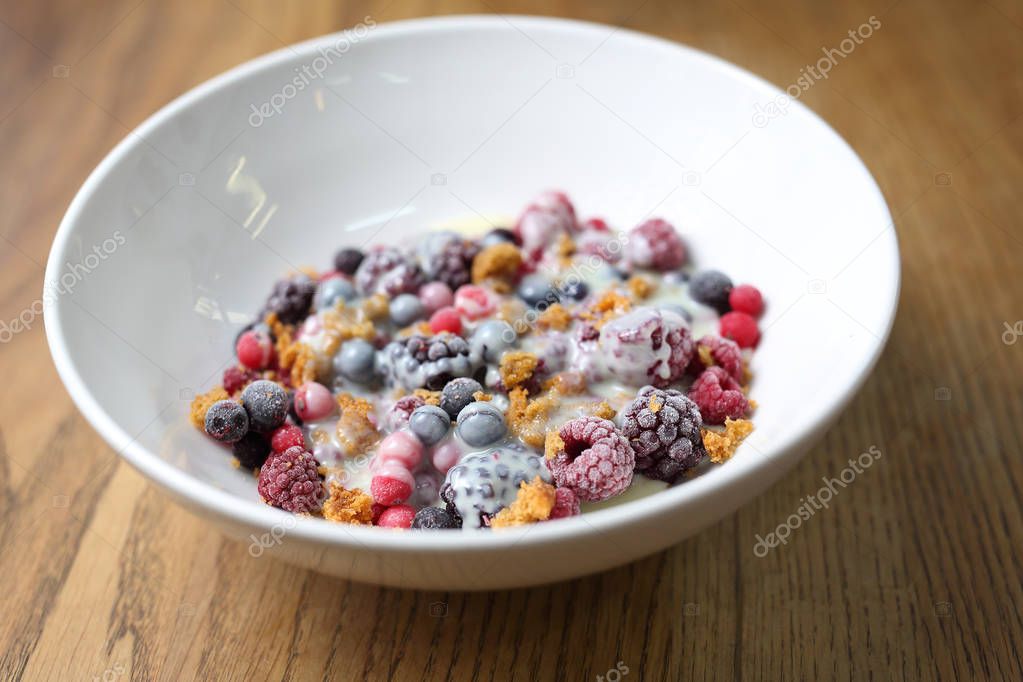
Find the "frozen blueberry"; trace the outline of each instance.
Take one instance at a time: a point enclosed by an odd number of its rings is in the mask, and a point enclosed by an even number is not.
[[[333,308],[339,300],[343,300],[347,302],[354,300],[357,296],[355,288],[348,280],[336,277],[320,282],[315,299],[315,305],[318,310]]]
[[[482,385],[474,379],[468,378],[457,378],[448,382],[443,389],[440,401],[440,406],[452,419],[456,418],[463,409],[475,400],[474,394],[483,391]]]
[[[512,231],[505,228],[495,228],[486,234],[480,241],[480,245],[485,248],[503,243],[516,243],[516,239],[515,235]]]
[[[393,322],[400,327],[405,327],[424,317],[425,313],[425,308],[419,297],[413,294],[401,294],[393,299],[390,303],[390,315]]]
[[[287,392],[277,383],[267,380],[257,380],[248,385],[242,392],[241,396],[242,404],[248,415],[251,428],[255,431],[262,433],[268,433],[284,423],[289,409],[289,400]]]
[[[271,450],[271,445],[266,437],[251,431],[232,446],[233,455],[244,469],[254,469],[263,465]]]
[[[496,442],[504,436],[507,430],[503,415],[500,410],[487,402],[480,401],[468,404],[459,414],[457,421],[457,431],[462,440],[471,446],[480,447]]]
[[[455,514],[447,510],[436,507],[424,507],[418,511],[413,519],[410,527],[413,529],[456,529],[461,528],[462,524],[461,518]]]
[[[337,252],[334,258],[334,268],[338,271],[352,276],[358,268],[364,258],[364,254],[361,250],[354,248],[343,248]]]
[[[694,275],[689,282],[689,291],[692,298],[701,303],[714,308],[720,313],[728,312],[730,308],[729,297],[732,287],[732,282],[728,276],[716,270],[705,270]]]
[[[562,296],[577,301],[583,300],[589,294],[589,288],[586,283],[579,280],[573,277],[561,284],[558,288],[558,293]]]
[[[220,400],[208,408],[204,425],[206,433],[216,440],[227,443],[233,443],[241,439],[249,429],[249,419],[245,409],[241,404],[231,400]]]
[[[411,430],[426,447],[434,445],[444,438],[450,427],[451,419],[446,411],[434,405],[423,405],[414,410],[409,419],[409,426]]]
[[[488,320],[477,327],[470,340],[470,347],[474,357],[478,357],[489,363],[498,363],[504,351],[513,346],[517,339],[517,335],[511,325],[501,320]]]
[[[374,379],[374,366],[376,351],[372,344],[362,339],[350,339],[343,344],[339,353],[335,356],[334,363],[335,371],[343,377],[351,381],[364,384],[369,383]]]
[[[544,301],[548,306],[553,303],[558,302],[559,298],[557,292],[546,278],[540,275],[528,275],[521,280],[517,291],[517,295],[530,306],[537,307]]]

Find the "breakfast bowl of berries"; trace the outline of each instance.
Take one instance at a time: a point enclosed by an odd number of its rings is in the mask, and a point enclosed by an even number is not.
[[[820,118],[767,83],[717,58],[664,40],[606,26],[542,18],[449,17],[378,25],[369,17],[354,28],[260,57],[202,85],[160,110],[117,146],[85,182],[61,223],[48,262],[44,297],[47,338],[60,376],[83,414],[116,452],[159,488],[245,546],[254,561],[273,556],[343,578],[397,587],[454,590],[499,589],[564,580],[620,565],[673,545],[734,512],[793,467],[840,414],[874,366],[894,320],[899,284],[899,252],[884,198],[859,158]]]

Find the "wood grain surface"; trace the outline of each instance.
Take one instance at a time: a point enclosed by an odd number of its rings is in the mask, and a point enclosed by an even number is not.
[[[23,331],[0,334],[2,534],[0,561],[0,679],[602,679],[1023,679],[1023,493],[1023,337],[1023,304],[1020,182],[1023,175],[1023,8],[1017,0],[887,0],[834,3],[805,0],[684,3],[662,0],[633,2],[420,0],[338,1],[4,0],[0,5],[0,321],[22,320]],[[803,96],[863,157],[890,202],[902,251],[904,280],[898,321],[878,368],[832,431],[791,474],[739,513],[667,552],[604,574],[546,588],[482,594],[400,592],[344,582],[250,555],[152,489],[105,445],[74,408],[52,366],[37,309],[46,257],[57,223],[86,175],[131,128],[179,93],[232,66],[286,44],[349,27],[369,14],[378,22],[450,13],[555,14],[620,25],[688,43],[746,67],[782,87],[873,15],[882,26]],[[764,559],[753,555],[755,537],[775,529],[828,477],[873,445],[885,456]]]

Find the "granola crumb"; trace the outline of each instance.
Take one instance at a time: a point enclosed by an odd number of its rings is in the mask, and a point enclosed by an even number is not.
[[[368,320],[375,321],[386,317],[389,313],[389,299],[385,294],[379,293],[364,299],[361,306],[361,310]]]
[[[493,399],[493,395],[484,391],[475,391],[473,395],[474,400],[481,402],[489,402]]]
[[[558,331],[565,331],[571,323],[572,319],[571,315],[565,307],[559,303],[554,303],[541,313],[537,320],[537,326],[542,329],[550,329]]]
[[[752,421],[744,419],[734,420],[726,417],[724,432],[718,432],[703,428],[702,432],[703,442],[711,461],[715,463],[721,463],[730,459],[743,441],[754,429]]]
[[[376,427],[372,404],[364,398],[357,398],[348,393],[340,393],[337,398],[342,413],[337,423],[336,434],[347,456],[351,457],[367,451],[380,439],[380,434]]]
[[[527,390],[521,387],[509,391],[509,405],[506,415],[506,420],[511,431],[529,445],[536,448],[542,447],[545,442],[549,415],[557,403],[556,393],[552,392],[529,401]]]
[[[611,420],[616,416],[616,410],[605,400],[597,404],[594,408],[593,415],[600,418]]]
[[[629,291],[635,299],[646,299],[654,292],[655,288],[654,284],[647,278],[639,275],[634,275],[627,280],[625,284]]]
[[[429,336],[433,334],[428,321],[421,321],[414,324],[397,331],[397,337],[402,338],[406,338],[415,335]]]
[[[663,406],[663,401],[656,393],[652,393],[649,400],[648,406],[651,412],[655,414],[659,412]]]
[[[440,404],[441,395],[441,391],[433,391],[423,388],[413,390],[413,395],[420,397],[424,400],[425,404],[437,406]]]
[[[566,371],[558,373],[544,382],[542,388],[546,391],[554,391],[562,395],[577,395],[583,393],[587,387],[587,382],[585,377],[581,372],[573,371]]]
[[[196,395],[191,402],[189,419],[195,428],[204,430],[206,414],[210,406],[221,400],[229,399],[231,397],[222,386],[218,386],[203,394]]]
[[[330,486],[329,498],[323,503],[322,512],[324,518],[333,522],[363,525],[372,525],[372,497],[366,494],[359,488],[349,490],[336,483],[332,482]]]
[[[567,267],[570,263],[571,256],[576,252],[576,245],[573,239],[566,233],[562,233],[558,239],[557,250],[557,254],[563,266]]]
[[[500,511],[491,521],[491,528],[501,528],[528,524],[548,520],[555,503],[555,487],[542,481],[537,475],[532,482],[525,482],[521,483],[516,499],[511,504]]]
[[[704,367],[710,367],[716,364],[714,360],[711,348],[706,345],[700,344],[696,346],[698,355],[700,361]]]
[[[605,292],[588,308],[579,314],[580,318],[591,321],[595,327],[599,329],[607,322],[628,312],[632,306],[632,299],[619,291],[613,289]]]
[[[551,430],[546,433],[544,447],[544,451],[546,459],[552,459],[557,456],[558,453],[564,450],[565,444],[558,431],[556,430]]]
[[[509,390],[519,386],[530,379],[538,364],[538,359],[536,355],[523,351],[513,351],[503,354],[499,364],[499,370],[504,386]]]
[[[514,244],[506,243],[500,243],[489,247],[480,252],[473,260],[471,271],[472,282],[476,284],[488,284],[499,293],[508,293],[512,290],[511,284],[517,274],[522,262],[521,252]]]

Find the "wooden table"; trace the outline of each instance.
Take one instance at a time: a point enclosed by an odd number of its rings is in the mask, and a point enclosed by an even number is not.
[[[4,1],[0,10],[0,140],[0,319],[8,323],[28,309],[28,327],[0,345],[2,508],[0,678],[42,679],[332,678],[337,679],[647,679],[1023,678],[1023,522],[1022,345],[1011,328],[1023,329],[1023,231],[1019,226],[1023,147],[1023,6],[1010,0],[884,0],[843,3],[751,0],[699,4],[651,0],[638,3],[530,2],[316,2],[121,0],[105,3]],[[431,13],[556,13],[647,31],[713,52],[784,86],[873,15],[881,27],[801,98],[855,146],[879,181],[895,215],[904,268],[903,298],[891,341],[875,373],[834,429],[789,476],[737,514],[665,553],[601,575],[546,588],[487,594],[413,593],[350,584],[271,561],[258,561],[149,487],[104,444],[73,407],[51,364],[40,320],[30,312],[42,289],[42,269],[56,225],[86,175],[127,131],[176,95],[233,65],[289,43],[341,29],[371,15],[378,23]],[[886,456],[776,550],[759,559],[751,551],[755,536],[772,530],[846,461],[874,444]]]

